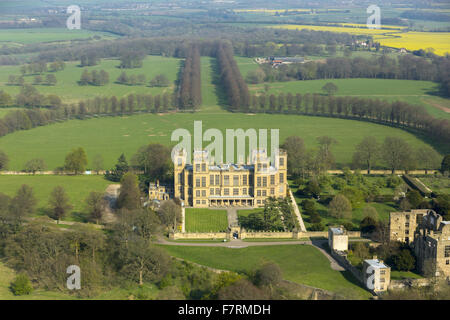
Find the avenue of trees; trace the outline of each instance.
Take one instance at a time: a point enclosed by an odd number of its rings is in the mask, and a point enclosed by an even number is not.
[[[201,66],[200,53],[198,47],[192,44],[188,49],[186,55],[183,68],[182,68],[179,82],[179,108],[183,110],[194,110],[198,108],[201,104],[202,100],[201,85]]]
[[[228,102],[232,111],[239,111],[248,109],[250,101],[250,96],[248,87],[243,78],[237,65],[233,55],[233,50],[230,44],[226,42],[217,43],[216,56],[219,67],[220,74],[218,78],[221,79],[222,84],[227,94]]]
[[[103,70],[98,71],[96,70],[91,71],[91,72],[86,69],[85,69],[82,74],[80,78],[79,83],[81,85],[90,85],[101,86],[105,85],[110,82],[109,81],[109,73]]]

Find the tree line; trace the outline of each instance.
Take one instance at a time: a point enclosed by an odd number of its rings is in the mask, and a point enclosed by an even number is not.
[[[284,113],[326,116],[369,121],[416,130],[424,133],[435,140],[446,143],[450,140],[450,122],[446,119],[438,119],[429,114],[423,106],[412,105],[401,101],[388,102],[383,100],[344,96],[345,97],[336,97],[332,95],[310,94],[311,93],[303,94],[281,93],[277,95],[263,93],[258,95],[253,93],[250,97],[250,112]],[[247,112],[246,106],[239,106],[238,111]]]
[[[261,82],[265,81],[269,82],[276,81],[302,80],[352,78],[372,78],[391,79],[422,80],[440,82],[442,93],[446,95],[450,95],[450,57],[442,57],[434,55],[431,59],[427,59],[410,55],[402,55],[396,58],[391,58],[385,55],[378,57],[366,58],[358,57],[353,59],[336,57],[337,58],[329,58],[324,62],[308,62],[301,64],[282,65],[277,68],[273,68],[267,64],[261,67],[264,72],[264,78],[257,78]]]
[[[179,89],[179,108],[183,110],[194,110],[198,108],[201,104],[202,100],[201,85],[201,64],[199,48],[195,45],[190,45],[186,53],[186,59],[185,57],[184,65],[181,71]]]
[[[218,42],[216,50],[216,57],[220,73],[219,77],[224,88],[232,111],[236,111],[246,109],[248,108],[250,101],[250,96],[247,84],[245,82],[240,72],[233,55],[233,50],[230,44],[226,42]]]

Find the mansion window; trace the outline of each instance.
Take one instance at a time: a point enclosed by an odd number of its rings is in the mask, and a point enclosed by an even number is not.
[[[445,251],[444,254],[445,252],[445,257],[450,257],[450,246],[448,245],[446,246],[445,247]]]
[[[200,164],[196,164],[196,170],[197,172],[200,171]]]
[[[233,195],[235,196],[239,195],[239,189],[238,188],[234,188],[233,191]]]
[[[200,204],[200,200],[196,200],[196,204]]]
[[[270,184],[273,185],[275,184],[275,175],[271,175],[270,178]]]
[[[247,188],[243,188],[242,191],[243,195],[247,195]]]
[[[275,194],[274,189],[275,188],[271,188],[270,190],[270,194],[273,195]]]
[[[214,185],[214,175],[210,175],[210,185]]]
[[[282,173],[280,173],[279,176],[280,183],[284,183],[284,174]]]
[[[215,191],[215,195],[218,196],[220,195],[220,188],[216,188]]]
[[[200,197],[200,190],[196,190],[196,197]]]
[[[200,187],[200,178],[196,178],[196,187]]]
[[[202,177],[202,187],[206,187],[206,177]]]
[[[262,196],[267,196],[267,191],[266,190],[262,190]]]
[[[215,185],[220,185],[220,175],[215,175]]]
[[[261,190],[257,190],[257,196],[261,196]]]
[[[210,195],[214,195],[214,188],[210,188]]]
[[[258,163],[257,168],[258,173],[260,170],[261,172],[261,163]]]
[[[230,182],[229,179],[229,175],[225,175],[224,178],[224,184],[225,186],[229,186]]]
[[[206,197],[206,190],[202,190],[202,197]]]
[[[267,177],[263,177],[263,187],[267,187]]]
[[[284,158],[282,157],[280,157],[279,162],[280,166],[284,166]]]
[[[261,187],[261,177],[257,177],[257,186],[260,187]]]
[[[227,196],[229,195],[229,190],[230,189],[226,188],[224,190],[224,195]]]
[[[247,175],[243,175],[243,185],[247,185],[248,184],[247,179]]]
[[[239,177],[238,175],[234,175],[233,178],[233,186],[238,186],[239,184]]]
[[[206,165],[204,162],[202,165],[202,171],[205,172],[206,170]]]

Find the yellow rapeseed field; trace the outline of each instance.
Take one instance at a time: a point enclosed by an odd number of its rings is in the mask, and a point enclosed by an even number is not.
[[[270,27],[276,28],[299,29],[297,30],[306,29],[321,31],[339,32],[362,35],[372,35],[374,39],[382,45],[397,48],[405,48],[408,50],[413,50],[433,48],[435,54],[444,55],[450,52],[450,32],[407,32],[392,30],[393,26],[387,26],[382,29],[369,29],[363,25],[352,27],[319,26],[305,25],[279,25]]]

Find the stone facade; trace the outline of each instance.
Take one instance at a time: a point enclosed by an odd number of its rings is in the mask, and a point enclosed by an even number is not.
[[[390,274],[391,270],[390,267],[384,264],[383,261],[376,259],[370,259],[364,260],[363,267],[363,273],[364,283],[366,287],[376,293],[387,291],[390,284]]]
[[[186,163],[186,153],[183,149],[175,153],[174,162],[174,196],[183,201],[185,206],[200,207],[224,207],[228,206],[249,207],[262,207],[266,199],[270,197],[286,197],[288,191],[287,176],[287,153],[281,149],[275,157],[275,163],[271,164],[265,150],[253,150],[250,161],[245,164],[214,164],[211,160],[207,151],[201,150],[194,150],[194,157],[192,166]]]
[[[403,212],[390,212],[389,231],[389,237],[390,241],[399,241],[405,243],[410,243],[414,241],[414,235],[418,226],[422,220],[423,216],[426,215],[429,210],[425,209],[420,209],[416,210],[412,210]]]
[[[348,251],[348,235],[344,227],[342,226],[338,226],[340,227],[330,227],[328,231],[328,242],[330,249],[330,250],[337,251]]]
[[[416,233],[416,237],[414,243],[414,248],[417,259],[417,266],[420,272],[426,275],[434,275],[440,277],[450,278],[450,221],[443,221],[443,217],[433,211],[430,211],[423,219]]]
[[[158,200],[158,201],[169,200],[172,196],[173,198],[173,188],[170,187],[165,185],[160,185],[158,180],[156,183],[150,183],[149,186],[149,200],[151,201]]]

